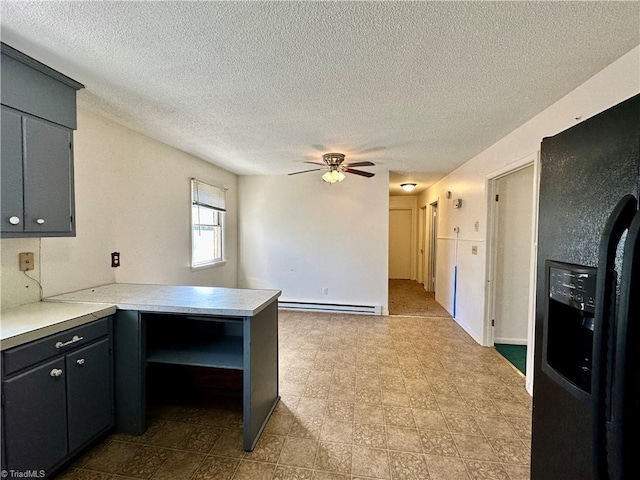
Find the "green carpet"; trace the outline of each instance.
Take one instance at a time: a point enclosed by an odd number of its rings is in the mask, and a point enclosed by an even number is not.
[[[518,369],[520,371],[524,374],[526,374],[526,359],[527,349],[526,345],[500,344],[494,344],[496,350]]]

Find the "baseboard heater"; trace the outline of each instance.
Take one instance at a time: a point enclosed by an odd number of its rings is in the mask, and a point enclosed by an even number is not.
[[[278,301],[278,308],[289,310],[314,311],[322,312],[345,313],[376,315],[381,315],[382,310],[381,306],[369,305],[332,304],[326,303],[305,302],[283,301]]]

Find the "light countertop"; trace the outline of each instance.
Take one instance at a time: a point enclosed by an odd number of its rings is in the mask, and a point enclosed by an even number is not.
[[[211,287],[154,285],[140,284],[125,284],[115,283],[46,298],[46,302],[101,303],[111,304],[122,310],[134,310],[148,312],[157,312],[214,315],[235,316],[254,316],[278,298],[282,292],[275,290],[263,290]]]
[[[95,320],[115,313],[116,309],[113,304],[61,304],[45,302],[39,302],[6,309],[0,311],[0,351],[10,348],[60,332],[64,330],[88,323]]]

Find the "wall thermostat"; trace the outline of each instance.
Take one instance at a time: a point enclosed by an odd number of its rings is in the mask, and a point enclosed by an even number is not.
[[[462,200],[460,199],[454,199],[453,204],[453,208],[461,208],[462,202]]]

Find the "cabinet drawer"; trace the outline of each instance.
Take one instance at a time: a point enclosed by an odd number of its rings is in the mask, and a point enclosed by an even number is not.
[[[3,369],[6,376],[33,365],[59,354],[63,354],[88,343],[109,333],[109,323],[110,317],[102,319],[52,335],[25,345],[16,347],[8,350],[3,353]]]

